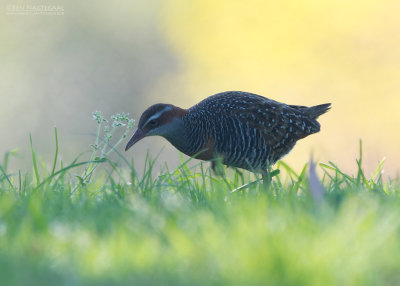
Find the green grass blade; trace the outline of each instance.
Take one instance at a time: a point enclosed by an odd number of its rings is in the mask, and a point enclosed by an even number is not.
[[[18,177],[19,187],[19,191],[20,193],[22,189],[21,186],[21,170],[19,170],[18,175],[19,173]]]
[[[324,168],[322,169],[328,169],[334,171],[336,171],[336,169],[328,165],[323,163],[319,163],[320,166]]]
[[[33,148],[32,139],[31,133],[29,133],[30,142],[30,146],[32,155],[32,159],[33,163],[34,171],[36,179],[36,184],[39,185],[40,183],[39,171],[38,170],[36,156]]]
[[[385,163],[386,158],[384,157],[380,162],[378,165],[372,178],[372,180],[376,182],[380,180],[379,179],[381,175],[381,171],[383,167],[384,161]]]
[[[58,138],[57,129],[56,127],[54,128],[55,134],[55,142],[56,146],[54,147],[56,147],[54,159],[53,165],[51,173],[52,176],[54,174],[57,162],[58,154]]]
[[[281,166],[290,174],[288,175],[293,175],[294,177],[298,179],[299,177],[299,176],[288,164],[281,160],[277,163],[279,164],[277,167],[279,170],[281,164]]]
[[[362,166],[363,156],[363,150],[362,141],[360,138],[359,143],[359,160],[358,158],[359,164],[357,161],[358,168],[357,172],[357,176],[356,181],[357,179],[357,184],[358,186],[361,182],[363,175],[362,169],[359,167]]]
[[[333,167],[335,171],[351,182],[355,181],[354,180],[352,177],[342,172],[333,162],[329,161],[329,164]]]
[[[15,190],[15,188],[10,179],[1,165],[0,164],[0,169],[6,179],[13,190]]]
[[[371,186],[366,177],[362,169],[361,162],[358,160],[356,160],[358,167],[358,173],[360,176],[364,184],[370,191],[372,190]]]
[[[46,183],[56,176],[65,172],[70,169],[84,165],[89,164],[93,164],[102,163],[107,161],[107,159],[103,158],[102,159],[90,161],[86,161],[69,165],[63,168],[51,175],[40,183],[36,188],[37,189],[38,189]]]

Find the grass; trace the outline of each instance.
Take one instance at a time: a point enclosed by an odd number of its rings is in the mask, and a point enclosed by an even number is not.
[[[249,173],[230,172],[224,177],[215,177],[206,165],[200,164],[193,167],[182,159],[182,165],[171,171],[166,165],[159,173],[154,170],[154,160],[148,157],[141,176],[132,163],[116,150],[133,124],[124,114],[114,117],[112,126],[104,129],[103,124],[109,123],[97,112],[98,131],[88,160],[77,159],[66,165],[58,159],[59,148],[57,134],[55,129],[56,150],[53,162],[49,168],[41,162],[34,149],[34,140],[30,139],[33,172],[25,174],[8,171],[8,163],[14,152],[6,153],[0,169],[0,274],[2,285],[397,285],[400,280],[400,214],[399,181],[382,178],[383,161],[372,176],[365,175],[362,168],[362,145],[357,163],[358,171],[355,176],[344,173],[332,161],[315,167],[324,173],[321,180],[325,191],[321,201],[311,194],[314,187],[306,164],[300,174],[282,161],[276,166],[282,173],[273,177],[267,191],[261,179]],[[121,139],[111,146],[115,129],[121,127],[128,127]],[[119,162],[108,160],[111,151],[119,155]]]

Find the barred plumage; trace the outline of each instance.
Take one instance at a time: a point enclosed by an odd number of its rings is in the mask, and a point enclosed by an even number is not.
[[[269,165],[273,164],[292,149],[297,141],[320,130],[320,125],[316,119],[321,115],[329,110],[331,103],[309,107],[283,104],[252,93],[233,91],[229,91],[210,96],[187,110],[168,104],[156,104],[147,109],[142,115],[139,122],[138,129],[127,145],[126,150],[145,136],[159,135],[164,137],[179,150],[184,153],[202,160],[212,160],[218,157],[222,158],[222,164],[254,171],[264,172]]]

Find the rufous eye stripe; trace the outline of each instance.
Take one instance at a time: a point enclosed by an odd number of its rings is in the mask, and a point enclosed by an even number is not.
[[[144,128],[151,120],[158,119],[164,112],[172,110],[172,107],[170,106],[168,106],[166,107],[152,116],[147,120],[143,126]]]

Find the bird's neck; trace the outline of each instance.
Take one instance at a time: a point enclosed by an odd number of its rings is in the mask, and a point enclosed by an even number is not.
[[[163,134],[159,134],[166,139],[175,147],[180,151],[185,154],[189,155],[192,148],[191,144],[190,135],[190,131],[186,125],[182,117],[176,117],[164,126],[164,130]]]

